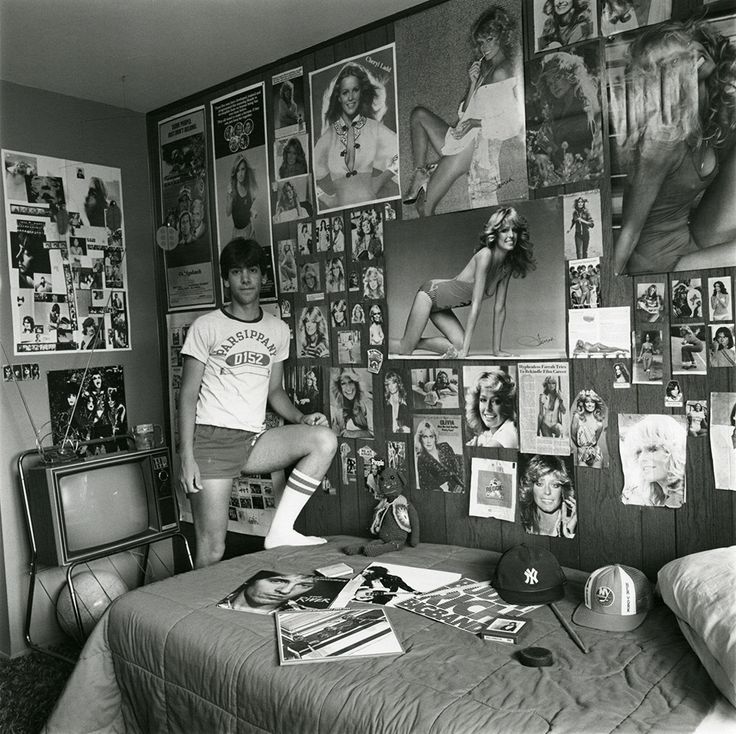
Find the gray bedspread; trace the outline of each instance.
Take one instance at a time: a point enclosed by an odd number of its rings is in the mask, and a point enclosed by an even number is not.
[[[671,612],[660,603],[640,628],[630,633],[608,633],[580,627],[574,628],[591,650],[585,656],[561,627],[548,607],[532,612],[533,626],[523,644],[544,646],[554,653],[554,665],[546,668],[525,668],[514,658],[517,647],[489,641],[401,609],[386,610],[405,649],[405,655],[282,667],[278,661],[273,618],[217,608],[216,602],[258,570],[305,571],[343,560],[359,571],[373,559],[343,556],[340,549],[357,539],[337,535],[327,545],[304,548],[280,548],[248,555],[142,587],[116,600],[95,629],[47,725],[47,731],[80,734],[95,732],[160,732],[264,734],[441,734],[575,732],[692,732],[717,700],[719,694],[683,637]],[[387,563],[450,570],[477,580],[489,579],[500,554],[445,545],[423,544],[381,557]],[[581,597],[585,574],[569,571],[567,597],[557,605],[568,619]]]

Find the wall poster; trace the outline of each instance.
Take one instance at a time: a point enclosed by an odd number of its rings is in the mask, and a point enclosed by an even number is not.
[[[270,220],[271,216],[269,163],[269,152],[266,145],[266,132],[264,84],[258,83],[211,101],[213,150],[214,154],[214,182],[216,217],[219,252],[232,238],[239,237],[256,240],[267,252],[270,270],[264,282],[261,294],[261,301],[274,301],[276,296]]]
[[[203,106],[159,122],[159,142],[161,189],[161,211],[164,224],[175,230],[175,238],[165,250],[165,263],[168,310],[178,310],[194,307],[215,306],[214,275],[212,256],[212,234],[207,176],[207,153],[205,141],[205,112]]]
[[[130,337],[121,173],[117,168],[7,150],[3,150],[6,229],[9,258],[9,279],[13,316],[14,354],[91,350],[127,350],[131,348]]]

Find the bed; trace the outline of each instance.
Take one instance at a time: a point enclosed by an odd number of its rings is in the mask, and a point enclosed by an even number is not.
[[[306,572],[343,560],[359,572],[374,559],[344,555],[340,549],[360,539],[335,535],[327,545],[304,548],[280,548],[246,555],[139,588],[115,600],[94,630],[47,725],[47,732],[139,732],[331,734],[441,734],[567,732],[693,732],[722,698],[680,631],[674,614],[661,602],[651,611],[643,625],[631,633],[613,633],[575,627],[590,652],[584,656],[546,606],[531,612],[532,626],[524,645],[540,645],[553,651],[554,665],[540,668],[523,667],[516,658],[516,646],[483,640],[472,634],[401,609],[386,609],[392,624],[405,649],[404,655],[279,667],[273,618],[217,608],[216,603],[251,574],[263,569]],[[477,580],[489,579],[500,554],[488,551],[425,543],[380,557],[388,563],[452,571]],[[568,570],[567,597],[557,605],[568,620],[581,597],[586,573]]]

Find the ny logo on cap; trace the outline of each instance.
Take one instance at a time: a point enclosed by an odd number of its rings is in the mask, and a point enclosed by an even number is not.
[[[534,584],[538,583],[538,573],[535,567],[531,569],[527,568],[524,573],[525,573],[525,578],[524,582],[527,584]]]

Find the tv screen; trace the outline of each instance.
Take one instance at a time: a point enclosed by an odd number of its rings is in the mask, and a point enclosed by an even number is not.
[[[66,532],[67,549],[72,554],[95,547],[124,540],[146,532],[150,527],[149,509],[144,465],[137,462],[90,468],[59,477],[60,506]]]

